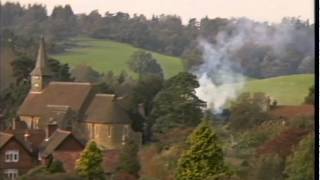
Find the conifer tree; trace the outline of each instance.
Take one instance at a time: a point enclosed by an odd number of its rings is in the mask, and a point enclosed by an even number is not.
[[[102,167],[101,164],[103,160],[103,155],[101,150],[99,149],[94,141],[91,141],[86,147],[84,151],[83,151],[79,160],[77,161],[76,166],[76,170],[79,175],[89,180],[104,180],[104,172]]]
[[[138,173],[140,169],[140,165],[138,157],[139,146],[138,145],[131,137],[126,143],[124,146],[120,155],[120,161],[119,172],[122,173],[127,173],[135,176],[138,177]]]
[[[223,152],[218,142],[218,138],[208,121],[203,121],[194,131],[191,135],[188,140],[189,148],[183,153],[178,162],[176,177],[177,180],[195,180],[218,179],[225,176],[229,175],[229,171],[224,163]]]

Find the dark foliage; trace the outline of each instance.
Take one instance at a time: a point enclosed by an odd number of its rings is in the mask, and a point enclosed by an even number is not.
[[[122,12],[112,13],[106,12],[103,16],[96,10],[88,14],[75,15],[69,5],[64,6],[56,6],[53,11],[49,16],[45,7],[37,4],[24,7],[17,3],[8,2],[0,5],[0,25],[0,38],[2,42],[7,42],[8,38],[18,44],[28,47],[31,42],[38,38],[40,34],[44,34],[48,40],[48,47],[51,52],[61,52],[67,46],[65,42],[59,41],[78,35],[83,35],[101,39],[108,39],[131,44],[138,47],[170,55],[179,56],[183,57],[185,67],[189,70],[202,63],[202,53],[198,46],[198,39],[201,38],[208,40],[212,44],[217,45],[222,34],[226,35],[226,39],[231,38],[236,34],[243,33],[244,37],[248,36],[240,47],[229,52],[230,59],[236,63],[242,65],[242,70],[247,76],[256,77],[268,77],[291,74],[302,73],[314,73],[314,56],[313,52],[314,48],[314,24],[295,18],[285,18],[278,24],[269,24],[261,22],[256,22],[248,19],[240,18],[227,19],[223,18],[216,18],[212,19],[205,17],[199,20],[192,18],[186,25],[182,24],[181,18],[177,16],[167,15],[154,16],[149,20],[143,15],[130,15]],[[259,33],[262,28],[265,32],[265,36],[276,39],[270,42],[259,41],[259,38],[263,38]],[[19,36],[19,39],[12,37],[12,34]],[[289,37],[284,39],[284,34]],[[251,41],[253,37],[256,41]]]

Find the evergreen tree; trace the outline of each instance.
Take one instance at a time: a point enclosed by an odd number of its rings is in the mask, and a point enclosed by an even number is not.
[[[104,180],[104,172],[102,167],[101,164],[103,160],[103,155],[101,150],[99,149],[94,141],[92,141],[87,145],[85,149],[82,153],[80,158],[76,163],[76,170],[80,176],[84,177],[89,180]]]
[[[156,96],[154,100],[154,105],[151,113],[149,122],[154,123],[153,129],[158,132],[162,133],[172,128],[181,127],[196,126],[200,122],[203,115],[201,109],[206,104],[195,95],[195,88],[199,88],[199,84],[195,76],[186,72],[182,72],[169,79],[164,83],[164,87]]]
[[[127,173],[135,176],[138,177],[138,173],[140,169],[140,165],[138,157],[139,146],[134,140],[130,138],[123,148],[120,157],[120,161],[119,172],[122,173]]]
[[[177,180],[197,180],[214,179],[218,179],[229,175],[229,171],[224,163],[223,151],[219,144],[217,136],[208,121],[203,121],[199,126],[191,135],[188,140],[189,148],[183,153],[178,162],[178,165],[176,177]]]

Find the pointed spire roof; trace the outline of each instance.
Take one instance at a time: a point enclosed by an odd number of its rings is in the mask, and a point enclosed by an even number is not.
[[[45,40],[43,36],[41,36],[40,44],[39,47],[37,56],[36,63],[34,70],[31,73],[32,76],[51,76],[52,74],[48,66],[48,61],[46,49],[45,42]]]

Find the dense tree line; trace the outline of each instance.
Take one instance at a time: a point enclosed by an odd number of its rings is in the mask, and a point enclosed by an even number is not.
[[[0,40],[10,32],[25,39],[23,43],[27,46],[28,42],[42,34],[46,36],[49,42],[48,49],[52,52],[60,52],[71,44],[65,43],[59,43],[64,39],[79,35],[84,35],[101,39],[109,39],[121,42],[125,42],[135,46],[170,55],[183,57],[185,66],[189,70],[202,63],[202,51],[198,45],[199,38],[205,39],[215,45],[219,45],[221,38],[231,42],[234,37],[240,33],[244,37],[241,46],[230,52],[230,57],[236,64],[240,64],[245,75],[255,77],[268,77],[288,74],[303,73],[313,73],[314,57],[313,53],[314,47],[314,24],[295,18],[284,18],[281,23],[273,24],[265,22],[256,22],[248,19],[240,18],[229,19],[221,18],[212,18],[205,17],[199,20],[194,18],[190,19],[187,24],[183,24],[180,16],[168,15],[153,16],[150,20],[143,15],[134,14],[133,16],[122,12],[100,14],[96,9],[88,14],[74,14],[70,5],[62,6],[56,6],[53,10],[52,14],[48,15],[46,7],[38,4],[23,6],[18,3],[8,3],[0,4],[0,20],[1,27]],[[270,42],[265,40],[270,38]]]

